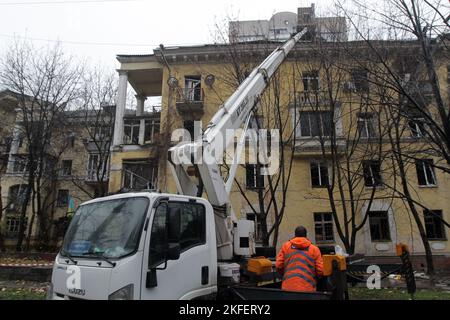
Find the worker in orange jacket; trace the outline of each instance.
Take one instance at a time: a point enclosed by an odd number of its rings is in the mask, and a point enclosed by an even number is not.
[[[288,241],[283,245],[277,257],[276,263],[276,267],[279,273],[283,275],[282,290],[295,291],[316,292],[317,278],[323,276],[323,260],[319,248],[311,243],[311,241],[307,239],[307,231],[305,227],[300,226],[295,229],[295,238]]]

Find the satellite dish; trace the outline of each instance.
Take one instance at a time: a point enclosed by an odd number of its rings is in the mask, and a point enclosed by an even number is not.
[[[170,88],[174,88],[178,87],[179,83],[177,79],[177,78],[173,77],[175,76],[170,76],[167,82]]]
[[[205,77],[205,84],[209,86],[209,88],[210,86],[211,88],[215,81],[215,76],[211,74],[210,74]]]

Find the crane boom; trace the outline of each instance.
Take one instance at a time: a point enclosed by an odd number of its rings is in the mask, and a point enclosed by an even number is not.
[[[215,212],[216,232],[219,260],[231,260],[235,254],[240,255],[251,254],[254,248],[253,232],[249,232],[248,246],[244,245],[245,249],[234,239],[240,232],[239,228],[251,230],[253,226],[252,222],[247,221],[237,224],[237,219],[231,207],[229,195],[230,187],[221,175],[219,167],[215,157],[218,155],[222,156],[224,151],[229,144],[234,141],[234,135],[226,134],[228,130],[237,130],[244,124],[247,129],[252,111],[266,88],[269,80],[283,62],[288,54],[308,29],[304,28],[281,46],[276,48],[259,66],[255,68],[212,118],[201,138],[196,141],[177,145],[169,150],[169,165],[175,180],[178,193],[190,196],[200,196],[204,189]],[[188,168],[194,166],[199,177],[200,183],[196,183],[189,175]],[[233,181],[236,170],[232,168],[227,181]],[[236,166],[238,161],[234,161]]]

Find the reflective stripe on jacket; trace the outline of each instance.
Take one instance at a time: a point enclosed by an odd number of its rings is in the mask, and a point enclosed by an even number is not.
[[[316,291],[316,277],[323,275],[323,263],[320,251],[316,246],[312,245],[308,239],[304,238],[294,238],[284,244],[280,252],[277,257],[276,266],[278,270],[284,274],[283,277],[282,289],[292,291]]]

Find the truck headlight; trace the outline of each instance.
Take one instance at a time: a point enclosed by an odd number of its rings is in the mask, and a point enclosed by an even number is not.
[[[134,286],[133,284],[130,284],[118,290],[110,295],[109,294],[108,300],[133,300]]]

